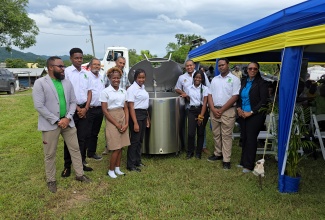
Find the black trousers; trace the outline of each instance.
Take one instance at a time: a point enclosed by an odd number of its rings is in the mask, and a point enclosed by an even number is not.
[[[137,120],[137,122],[139,125],[139,132],[135,132],[134,129],[134,124],[132,119],[129,120],[130,140],[131,145],[128,147],[127,154],[127,168],[130,169],[134,168],[140,164],[141,162],[141,149],[145,132],[146,128],[147,121],[147,117],[148,115],[147,110],[140,110],[136,109],[135,111]]]
[[[89,135],[86,140],[87,153],[88,157],[92,157],[95,153],[96,154],[98,138],[98,135],[100,131],[103,119],[103,114],[101,106],[96,107],[90,108],[88,109],[87,116],[89,125],[87,129],[88,129],[88,135]]]
[[[77,114],[77,112],[74,113],[73,120],[74,120],[77,131],[78,142],[81,155],[82,159],[82,161],[85,161],[86,157],[86,139],[89,135],[88,136],[89,129],[86,129],[89,127],[88,120],[88,116],[85,117],[87,118],[79,118]],[[71,157],[69,151],[65,142],[64,143],[64,167],[66,168],[70,168],[72,163]]]
[[[201,112],[201,107],[198,108],[192,107],[189,109],[188,118],[188,145],[187,154],[190,155],[194,154],[195,148],[195,138],[197,134],[197,144],[196,155],[201,155],[202,149],[203,149],[204,137],[205,127],[207,123],[209,115],[208,110],[205,113],[204,118],[202,124],[198,126],[196,118],[198,118],[198,116]]]
[[[187,130],[188,124],[188,115],[189,109],[187,108],[185,108],[184,112],[181,112],[182,116],[181,114],[180,129],[180,135],[181,147],[181,151],[185,151],[186,149],[187,142],[187,138],[188,128]]]
[[[257,138],[259,133],[263,127],[266,117],[265,115],[261,113],[257,113],[245,119],[241,118],[238,119],[241,128],[242,148],[241,158],[240,165],[250,170],[253,170],[254,168],[256,158],[257,142]]]

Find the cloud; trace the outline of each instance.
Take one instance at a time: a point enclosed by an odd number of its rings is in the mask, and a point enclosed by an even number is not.
[[[179,27],[184,30],[187,30],[187,32],[191,32],[200,33],[204,32],[204,28],[201,26],[188,20],[176,19],[171,19],[165,15],[161,14],[163,15],[158,15],[158,17],[157,18],[162,20],[168,24],[172,26],[176,26],[176,28]]]
[[[52,20],[51,18],[43,14],[36,14],[30,13],[29,16],[32,19],[36,22],[36,24],[39,28],[43,27],[47,27],[51,26]]]
[[[71,47],[81,47],[86,54],[92,54],[91,44],[86,42],[90,38],[88,24],[92,26],[92,32],[97,56],[101,58],[107,46],[124,46],[130,49],[143,50],[148,50],[153,54],[160,56],[166,55],[165,48],[169,42],[176,42],[175,34],[196,34],[210,40],[265,17],[285,8],[300,3],[304,0],[277,0],[273,1],[265,0],[229,0],[225,1],[207,0],[194,1],[190,0],[121,0],[117,1],[109,0],[102,1],[94,0],[48,0],[44,2],[37,0],[29,0],[27,10],[31,18],[35,20],[41,32],[37,37],[37,44],[23,52],[32,52],[38,54],[60,55],[63,51],[65,55]],[[49,43],[56,46],[48,47]]]
[[[80,12],[74,12],[71,7],[63,5],[59,5],[51,10],[44,10],[45,14],[49,17],[53,19],[53,21],[62,21],[74,23],[88,24],[91,22],[84,16],[83,12],[79,11]]]

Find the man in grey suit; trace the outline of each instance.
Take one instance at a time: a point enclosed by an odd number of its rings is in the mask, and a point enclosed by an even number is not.
[[[38,130],[42,131],[43,144],[46,178],[48,188],[53,194],[57,191],[55,175],[56,174],[55,159],[59,136],[61,134],[68,147],[76,175],[76,180],[83,182],[90,182],[91,180],[86,176],[84,174],[81,156],[79,148],[76,130],[73,118],[76,108],[76,99],[73,88],[69,80],[65,80],[64,69],[65,67],[61,58],[54,56],[47,60],[48,75],[36,80],[33,89],[33,94],[34,105],[39,114],[38,121]]]

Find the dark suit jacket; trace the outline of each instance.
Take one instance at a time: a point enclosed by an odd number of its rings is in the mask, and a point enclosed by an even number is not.
[[[32,95],[33,95],[34,107],[38,111],[39,115],[38,120],[38,130],[45,131],[55,130],[59,126],[55,123],[60,117],[60,108],[58,94],[56,89],[49,75],[43,77],[36,80],[34,84]],[[74,127],[75,125],[73,120],[73,116],[75,112],[76,108],[76,99],[74,91],[72,85],[70,81],[66,79],[61,80],[64,91],[66,102],[66,117],[70,119],[69,127]]]
[[[249,92],[249,96],[252,112],[253,110],[254,114],[258,113],[259,111],[262,107],[266,107],[268,99],[268,85],[266,81],[261,77],[259,73],[258,73],[255,78],[252,84],[252,86]],[[241,82],[241,86],[239,94],[239,98],[237,102],[237,107],[242,107],[241,93],[247,82],[247,78],[243,78]]]

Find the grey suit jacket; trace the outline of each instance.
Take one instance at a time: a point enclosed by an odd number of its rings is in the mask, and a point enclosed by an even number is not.
[[[55,123],[60,117],[60,110],[58,94],[56,89],[49,75],[47,75],[41,78],[40,78],[35,81],[32,94],[33,96],[34,106],[39,113],[38,122],[38,130],[45,131],[55,130],[59,126]],[[61,80],[64,91],[66,102],[67,113],[65,117],[70,119],[69,127],[74,127],[75,125],[73,120],[73,116],[75,112],[76,108],[76,99],[74,91],[72,85],[70,81],[66,79]]]

